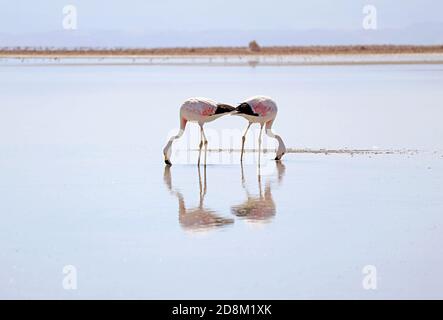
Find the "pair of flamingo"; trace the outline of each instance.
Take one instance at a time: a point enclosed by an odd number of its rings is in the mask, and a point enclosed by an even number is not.
[[[276,104],[271,98],[263,96],[256,96],[248,99],[243,102],[235,108],[226,104],[217,103],[209,99],[203,98],[190,98],[183,103],[180,109],[180,129],[177,135],[171,137],[163,150],[164,160],[167,165],[171,165],[170,157],[172,144],[174,140],[178,139],[183,135],[187,122],[196,122],[200,125],[201,139],[199,147],[198,165],[200,165],[200,159],[203,146],[205,147],[205,164],[206,162],[207,140],[203,129],[203,125],[208,122],[215,120],[224,115],[229,114],[234,114],[244,117],[249,123],[242,137],[241,160],[242,162],[246,135],[250,127],[254,123],[260,123],[259,148],[259,152],[261,148],[263,126],[266,126],[266,134],[270,137],[278,140],[278,148],[275,160],[280,160],[287,150],[281,137],[273,133],[271,129],[277,114],[278,109]]]

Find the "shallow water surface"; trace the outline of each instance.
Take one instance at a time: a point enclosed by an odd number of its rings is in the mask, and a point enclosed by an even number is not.
[[[443,93],[443,68],[439,65],[402,66],[244,67],[158,67],[86,66],[22,67],[0,66],[1,113],[0,122],[0,215],[0,298],[205,298],[209,299],[228,298],[443,298],[443,253],[441,248],[443,220],[443,129],[441,125]],[[198,138],[198,130],[191,124],[182,141],[174,144],[173,167],[164,167],[161,151],[168,136],[177,130],[179,104],[188,96],[206,96],[232,104],[257,93],[273,96],[280,106],[274,128],[291,148],[369,149],[375,152],[366,154],[289,153],[280,164],[273,161],[275,142],[264,136],[264,146],[272,151],[262,154],[259,167],[257,153],[247,152],[243,167],[239,162],[239,152],[209,152],[206,167],[196,165]],[[228,116],[206,126],[210,148],[239,148],[241,133],[246,125],[244,119]],[[364,290],[362,269],[368,265],[376,266],[377,290]],[[72,264],[77,270],[77,290],[65,290],[63,268]],[[257,130],[248,136],[247,147],[254,148]],[[380,154],[374,151],[404,149],[417,151]]]

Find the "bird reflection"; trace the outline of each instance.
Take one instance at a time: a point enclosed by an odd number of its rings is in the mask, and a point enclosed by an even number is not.
[[[200,166],[198,166],[199,190],[199,205],[195,208],[186,208],[184,197],[181,192],[172,187],[171,167],[167,165],[164,170],[164,181],[169,191],[178,198],[179,212],[179,223],[185,230],[192,231],[205,231],[211,229],[217,228],[232,224],[235,220],[219,216],[215,211],[204,207],[204,201],[207,190],[206,165],[204,168],[204,179],[202,184],[201,172],[200,171]]]
[[[267,179],[265,186],[264,194],[262,188],[262,181],[260,165],[258,167],[258,173],[257,177],[258,181],[259,195],[252,195],[249,191],[245,181],[243,166],[242,164],[241,166],[242,186],[246,193],[247,199],[242,204],[231,206],[231,213],[238,217],[251,222],[270,222],[276,213],[276,206],[272,196],[272,189],[271,187],[272,179]],[[281,183],[285,173],[285,166],[280,161],[276,161],[277,179],[278,183]]]

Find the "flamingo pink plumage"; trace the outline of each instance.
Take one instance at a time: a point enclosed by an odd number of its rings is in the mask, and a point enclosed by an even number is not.
[[[210,122],[222,116],[235,110],[235,108],[226,104],[217,103],[207,98],[195,97],[187,100],[183,103],[180,109],[180,129],[177,135],[170,138],[163,150],[164,160],[167,165],[171,165],[170,159],[171,153],[171,147],[174,140],[178,139],[183,135],[187,122],[195,122],[199,124],[201,133],[201,141],[199,147],[198,165],[200,165],[201,150],[204,144],[205,148],[205,165],[206,163],[207,140],[204,133],[203,126],[205,123]]]
[[[277,114],[278,109],[276,103],[271,98],[264,96],[255,96],[247,99],[236,108],[235,114],[243,117],[247,119],[249,123],[242,138],[241,161],[243,160],[244,147],[246,135],[250,127],[254,123],[259,123],[261,127],[260,129],[259,142],[259,153],[261,149],[262,134],[263,126],[266,125],[266,133],[269,137],[274,138],[278,141],[278,148],[275,160],[280,160],[282,156],[286,153],[286,147],[281,137],[273,133],[271,129]]]

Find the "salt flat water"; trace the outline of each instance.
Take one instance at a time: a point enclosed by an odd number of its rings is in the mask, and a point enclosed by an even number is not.
[[[57,298],[61,299],[98,298],[211,299],[378,298],[443,298],[443,250],[441,246],[443,221],[443,65],[286,66],[228,67],[194,66],[32,66],[0,65],[0,298]],[[264,136],[264,146],[272,150],[263,154],[258,168],[257,153],[248,152],[243,167],[239,162],[239,152],[209,152],[207,168],[197,166],[198,130],[191,123],[182,141],[175,143],[171,169],[163,164],[162,148],[170,135],[177,131],[179,105],[188,97],[203,96],[234,105],[255,94],[269,95],[277,101],[280,110],[273,129],[282,136],[287,146],[294,149],[372,150],[366,154],[340,153],[288,153],[280,164],[273,161],[275,142]],[[234,116],[226,116],[206,126],[210,148],[238,149],[246,121]],[[77,290],[66,290],[63,286],[63,267],[73,265],[77,273]],[[368,265],[376,267],[377,289],[365,290],[363,268]],[[257,131],[248,135],[247,148],[254,148]]]

